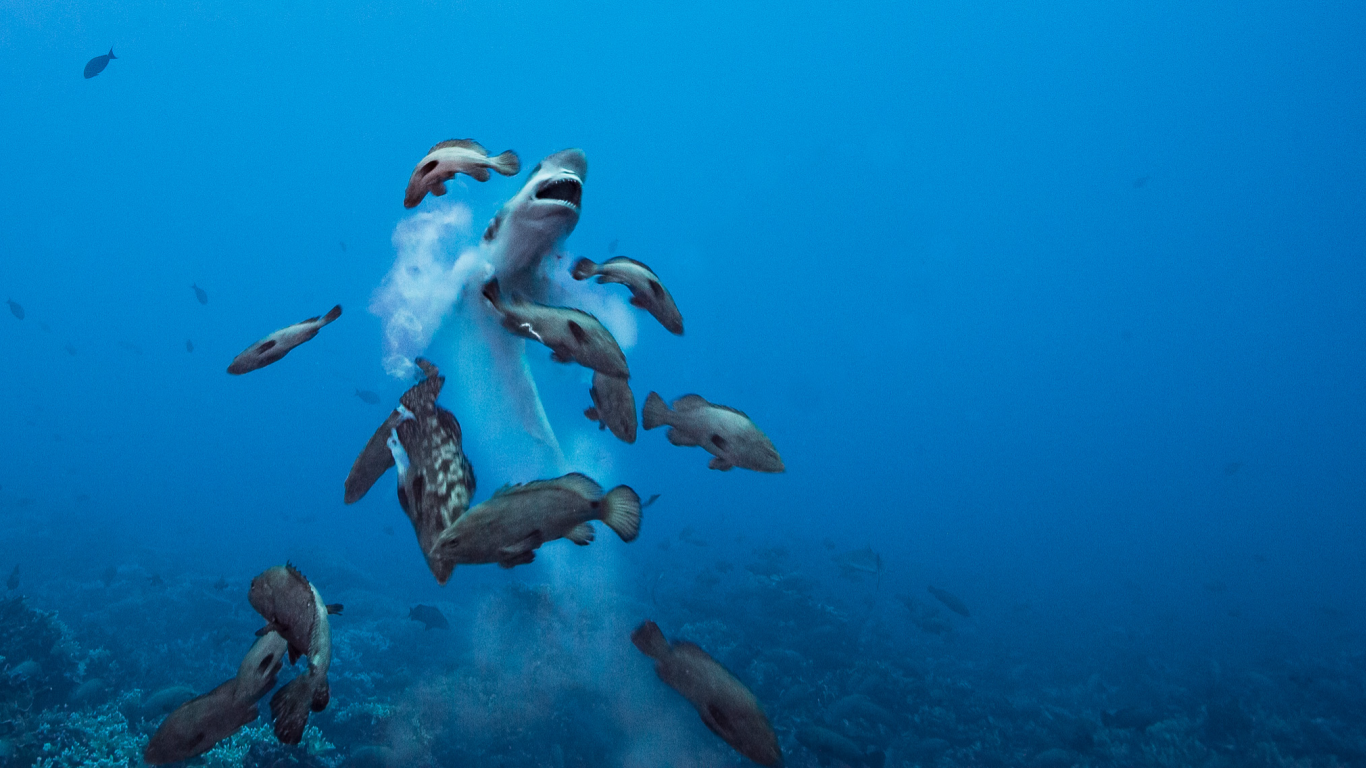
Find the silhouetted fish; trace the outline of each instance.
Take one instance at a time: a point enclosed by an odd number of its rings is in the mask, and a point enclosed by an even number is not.
[[[1234,461],[1229,463],[1224,466],[1223,470],[1226,475],[1231,476],[1238,473],[1243,465],[1239,462]]]
[[[117,58],[114,54],[112,47],[110,51],[106,54],[95,57],[88,61],[84,68],[84,78],[89,79],[94,77],[104,71],[110,61]]]
[[[206,291],[195,284],[192,284],[192,288],[198,301],[203,305],[207,305],[208,301],[208,297]]]
[[[876,574],[882,571],[883,565],[880,555],[872,550],[869,545],[861,549],[849,551],[831,558],[842,569]]]
[[[377,404],[381,401],[379,395],[371,391],[356,389],[354,394],[367,404]]]
[[[69,355],[74,356],[77,354],[77,349],[72,343],[68,342],[63,348]]]
[[[928,592],[938,599],[941,603],[954,612],[966,617],[970,616],[969,610],[963,601],[948,591],[932,586],[928,586]]]
[[[218,580],[213,584],[213,588],[217,591],[221,591],[225,590],[229,587],[229,583],[225,578],[220,576]]]
[[[21,305],[11,299],[6,299],[10,310],[13,316],[20,320],[24,319],[25,315],[25,311]]]
[[[194,350],[194,346],[191,339],[187,339],[185,343],[186,351],[192,353]]]
[[[12,571],[6,582],[7,589],[12,590],[16,589],[20,583],[20,568],[17,564]]]
[[[449,629],[449,623],[445,616],[436,607],[420,604],[411,608],[408,618],[424,624],[425,629]]]
[[[1133,188],[1137,189],[1145,186],[1150,179],[1150,176],[1145,175],[1134,180],[1132,183]]]

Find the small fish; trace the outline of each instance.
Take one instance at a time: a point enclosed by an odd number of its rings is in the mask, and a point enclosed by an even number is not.
[[[436,607],[420,604],[410,609],[409,619],[423,623],[426,630],[437,629],[449,629],[449,624],[447,619]]]
[[[379,395],[371,391],[356,389],[355,391],[355,395],[364,402],[372,405],[377,404],[381,401]]]
[[[666,435],[672,444],[680,446],[700,446],[715,456],[709,464],[710,468],[725,471],[738,467],[762,472],[783,473],[785,467],[774,445],[746,414],[738,410],[709,402],[699,395],[689,394],[675,400],[672,411],[657,393],[650,392],[643,407],[643,426],[647,430],[666,425],[672,427]]]
[[[112,47],[108,53],[95,57],[88,61],[84,68],[84,78],[89,79],[94,77],[104,71],[110,61],[117,58],[114,53]]]
[[[25,309],[11,298],[7,298],[7,302],[12,315],[19,320],[23,320],[25,316]]]
[[[656,623],[647,620],[631,633],[632,643],[644,654],[655,660],[655,671],[660,679],[679,693],[695,707],[705,725],[744,756],[762,766],[781,766],[783,758],[777,738],[757,699],[748,688],[698,646],[687,642],[668,643]]]
[[[1146,175],[1133,180],[1132,184],[1133,188],[1137,189],[1143,187],[1147,184],[1151,177]]]
[[[30,679],[39,676],[42,672],[42,668],[38,661],[31,660],[27,660],[7,669],[6,673],[10,678],[17,679]]]
[[[63,348],[69,355],[73,356],[77,356],[77,349],[72,343],[68,342]]]
[[[434,548],[433,554],[449,565],[496,563],[507,568],[532,562],[536,549],[546,542],[566,538],[581,546],[591,543],[596,535],[589,521],[600,520],[615,531],[624,542],[634,541],[639,534],[640,508],[638,495],[626,485],[617,486],[604,495],[598,483],[578,472],[560,477],[501,488],[488,500],[471,508],[443,533]]]
[[[217,591],[224,591],[230,586],[226,578],[220,576],[214,583],[212,586]]]
[[[9,576],[6,582],[7,589],[11,591],[17,589],[20,583],[20,566],[16,565]]]
[[[874,574],[880,574],[883,569],[883,563],[879,554],[872,550],[869,545],[864,548],[850,551],[831,558],[841,569]]]
[[[395,531],[394,527],[390,525],[387,525],[382,528],[382,530],[385,534],[390,536],[395,535]]]
[[[552,350],[551,360],[567,363],[572,361],[598,372],[628,380],[630,375],[625,356],[611,333],[592,315],[577,309],[540,305],[515,296],[505,301],[501,295],[498,279],[493,277],[483,288],[483,295],[497,313],[504,328],[515,335],[540,342]]]
[[[310,318],[282,329],[278,330],[250,346],[236,357],[227,369],[228,374],[239,375],[262,368],[279,360],[296,347],[314,338],[321,328],[339,318],[342,312],[341,306],[337,305],[324,316]]]
[[[188,353],[192,353],[194,350],[194,346],[192,340],[187,339],[185,343],[185,348]]]
[[[165,585],[164,579],[158,574],[152,574],[148,579],[149,586],[156,587],[161,587]]]
[[[955,595],[945,590],[933,586],[929,586],[927,591],[953,612],[965,617],[970,617],[970,611],[962,600]]]
[[[95,677],[86,680],[71,693],[68,698],[68,702],[79,705],[93,699],[103,692],[107,685],[102,678]]]
[[[1225,475],[1231,476],[1236,474],[1242,469],[1243,463],[1234,461],[1236,462],[1230,462],[1224,466],[1223,470]]]
[[[481,182],[489,180],[491,169],[506,177],[516,175],[520,169],[520,161],[511,149],[493,157],[477,142],[471,139],[455,139],[441,142],[431,148],[417,165],[411,176],[405,192],[404,207],[410,209],[416,207],[429,191],[434,196],[446,195],[445,182],[449,181],[458,173],[462,172]]]
[[[244,658],[235,677],[223,683],[208,693],[191,699],[178,706],[160,725],[145,747],[143,760],[150,765],[159,765],[182,761],[203,753],[259,717],[259,711],[256,704],[275,684],[288,644],[277,632],[265,632],[253,645]]]
[[[647,311],[674,335],[683,335],[683,319],[673,299],[654,271],[647,264],[622,256],[617,256],[600,265],[587,258],[580,258],[573,266],[571,272],[574,279],[582,281],[596,276],[598,284],[617,283],[627,286],[633,295],[628,303]]]
[[[202,305],[207,305],[208,301],[208,296],[205,290],[201,288],[196,284],[192,284],[192,288],[198,301]]]
[[[883,768],[886,754],[874,748],[867,751],[862,750],[851,740],[831,730],[817,726],[807,726],[797,731],[796,741],[815,753],[821,765],[828,765],[832,760],[840,762],[853,768]]]
[[[292,565],[270,567],[253,580],[249,592],[249,603],[268,623],[258,634],[277,632],[287,641],[290,664],[303,655],[308,669],[297,676],[273,695],[270,704],[276,736],[283,744],[297,744],[301,739],[310,711],[322,712],[331,698],[327,675],[331,660],[331,640],[329,615],[341,613],[342,605],[326,605],[317,589]]]
[[[627,380],[608,375],[595,371],[590,394],[593,406],[585,410],[584,414],[589,420],[599,422],[601,429],[610,429],[616,437],[629,444],[634,443],[637,435],[637,423],[634,397]]]

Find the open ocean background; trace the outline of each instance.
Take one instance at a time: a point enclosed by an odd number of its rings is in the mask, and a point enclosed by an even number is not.
[[[794,735],[816,723],[899,766],[1366,766],[1366,14],[1362,3],[1214,2],[484,3],[0,2],[0,296],[23,306],[24,318],[0,310],[0,577],[19,565],[0,636],[0,765],[130,765],[163,715],[146,702],[169,687],[203,692],[232,674],[260,622],[245,601],[251,576],[288,559],[346,613],[333,619],[332,706],[312,718],[311,749],[283,750],[261,721],[208,757],[208,765],[749,766],[709,732],[627,639],[642,619],[700,644],[757,693],[793,767],[828,761]],[[629,356],[636,399],[696,393],[747,412],[783,453],[785,475],[709,471],[705,452],[671,446],[658,430],[627,446],[585,419],[587,375],[528,350],[546,410],[576,470],[659,497],[631,545],[602,529],[591,547],[552,542],[527,567],[461,566],[443,588],[428,573],[387,475],[360,504],[342,505],[341,483],[358,451],[410,383],[384,373],[382,318],[367,309],[395,259],[395,229],[415,216],[467,205],[472,223],[441,246],[445,259],[470,246],[540,158],[569,146],[588,153],[582,219],[562,249],[568,257],[634,256],[658,271],[688,321],[675,338],[642,312]],[[438,140],[467,137],[521,155],[522,174],[478,184],[464,175],[410,213],[400,197],[415,162]],[[460,420],[482,500],[502,483],[534,480],[490,413],[462,412],[440,333],[426,353],[451,376],[442,399]],[[344,316],[278,363],[240,378],[223,369],[250,342],[341,303]],[[877,575],[840,569],[838,557],[870,545],[882,559]],[[406,615],[418,603],[440,608],[452,627],[428,631]],[[972,609],[968,618],[946,611],[926,587],[950,590]],[[112,45],[117,58],[92,80],[80,68]],[[849,716],[849,696],[874,702],[888,717]],[[14,672],[31,656],[43,673]]]

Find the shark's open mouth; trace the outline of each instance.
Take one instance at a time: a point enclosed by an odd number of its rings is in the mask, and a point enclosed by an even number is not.
[[[565,177],[553,180],[538,189],[534,196],[536,200],[560,201],[578,210],[581,203],[582,185],[577,179]]]

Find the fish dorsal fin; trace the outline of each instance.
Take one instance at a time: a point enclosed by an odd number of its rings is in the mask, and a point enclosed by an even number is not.
[[[432,147],[427,154],[431,154],[443,148],[457,148],[466,149],[478,152],[479,154],[487,156],[487,152],[483,146],[473,139],[452,139],[440,142]]]
[[[308,585],[309,583],[306,577],[291,563],[287,562],[286,567],[286,571],[290,576],[292,578],[296,579],[304,585]]]
[[[591,500],[600,499],[603,495],[601,486],[591,478],[581,473],[573,472],[549,482],[555,483],[564,488]]]
[[[603,264],[611,264],[615,263],[624,264],[629,264],[637,266],[653,274],[653,270],[647,265],[637,260],[624,256],[616,256],[609,259]]]
[[[691,411],[713,406],[711,403],[701,396],[696,394],[687,394],[675,400],[672,405],[673,409],[677,411]]]

